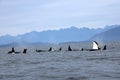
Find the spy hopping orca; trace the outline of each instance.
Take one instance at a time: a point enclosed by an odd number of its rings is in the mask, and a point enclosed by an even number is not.
[[[97,51],[101,49],[96,41],[93,41],[92,45],[92,49],[85,49],[81,48],[81,51]]]
[[[93,48],[88,51],[96,51],[101,49],[96,41],[93,41]]]

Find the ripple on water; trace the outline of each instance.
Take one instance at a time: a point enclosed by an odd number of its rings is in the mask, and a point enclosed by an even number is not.
[[[4,79],[13,78],[21,78],[26,76],[24,75],[20,75],[8,74],[1,74],[0,77],[0,79]]]
[[[88,80],[88,77],[84,76],[79,76],[81,77],[69,77],[66,79],[64,80]]]

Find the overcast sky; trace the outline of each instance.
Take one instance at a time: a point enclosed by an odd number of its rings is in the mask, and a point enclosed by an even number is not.
[[[67,28],[68,27],[75,26],[80,28],[83,27],[96,28],[100,27],[101,28],[107,25],[120,24],[120,0],[0,0],[0,35],[4,35],[8,34],[13,35],[21,34],[32,31],[39,31],[53,29]]]

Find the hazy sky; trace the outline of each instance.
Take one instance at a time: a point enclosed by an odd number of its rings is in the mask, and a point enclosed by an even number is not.
[[[32,31],[39,31],[51,29],[56,29],[65,28],[73,26],[79,27],[80,28],[86,26],[84,27],[94,28],[103,27],[107,25],[120,24],[120,0],[0,0],[0,35],[11,34],[11,35],[15,35],[24,33]]]

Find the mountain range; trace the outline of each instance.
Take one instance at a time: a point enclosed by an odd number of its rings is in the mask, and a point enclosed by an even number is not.
[[[13,43],[21,44],[38,43],[42,44],[43,43],[55,43],[70,42],[88,41],[91,40],[120,40],[120,38],[118,34],[120,33],[120,25],[114,25],[110,26],[107,26],[104,28],[91,29],[87,28],[83,27],[85,28],[80,28],[72,27],[64,29],[56,30],[52,30],[44,31],[40,32],[34,31],[20,35],[14,36],[7,35],[3,36],[0,37],[0,45],[5,45]]]
[[[92,40],[103,41],[119,41],[120,39],[120,35],[119,37],[120,31],[120,24],[119,26],[115,27],[103,32],[99,33],[95,35],[91,38]]]

